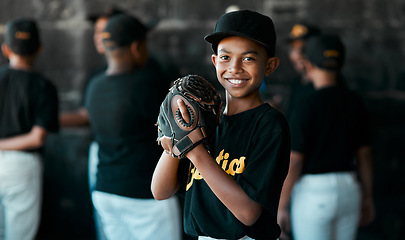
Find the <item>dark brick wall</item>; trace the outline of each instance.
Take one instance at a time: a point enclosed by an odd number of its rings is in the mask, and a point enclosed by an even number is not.
[[[103,58],[98,56],[92,44],[92,26],[84,20],[87,13],[101,9],[106,5],[113,3],[136,15],[145,22],[160,20],[149,36],[149,46],[151,51],[172,74],[173,79],[181,75],[192,73],[203,75],[217,86],[213,69],[210,60],[211,48],[202,40],[204,35],[211,31],[216,21],[229,5],[234,4],[270,15],[275,22],[278,35],[277,53],[281,59],[280,67],[271,77],[266,79],[268,88],[264,96],[269,98],[278,94],[286,100],[289,94],[291,78],[295,75],[287,59],[287,48],[283,41],[294,23],[301,21],[319,25],[323,31],[340,34],[347,48],[347,62],[343,72],[348,86],[359,93],[365,100],[370,113],[374,136],[375,166],[375,196],[377,207],[377,219],[369,226],[361,229],[359,239],[404,239],[405,211],[403,204],[405,196],[405,150],[405,2],[401,0],[344,0],[340,1],[328,0],[259,0],[255,1],[205,0],[98,0],[1,0],[0,5],[0,40],[3,41],[4,25],[7,20],[20,16],[31,17],[38,19],[42,35],[43,49],[35,66],[55,83],[59,91],[61,111],[73,110],[80,105],[85,78],[89,71],[103,62]],[[87,149],[92,137],[88,128],[70,128],[61,130],[59,134],[51,136],[48,141],[45,162],[44,216],[39,235],[41,239],[93,239],[90,202],[87,187]],[[286,107],[285,100],[281,105],[282,112]],[[0,64],[7,63],[1,55]]]

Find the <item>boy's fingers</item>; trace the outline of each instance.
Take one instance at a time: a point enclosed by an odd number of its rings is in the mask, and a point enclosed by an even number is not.
[[[182,117],[186,123],[189,123],[190,121],[190,116],[187,108],[184,102],[180,99],[178,99],[177,102],[178,105],[181,113]]]

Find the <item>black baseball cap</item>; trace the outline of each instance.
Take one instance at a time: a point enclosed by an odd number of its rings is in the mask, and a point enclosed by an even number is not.
[[[120,9],[115,6],[107,6],[103,11],[95,12],[92,13],[87,16],[87,20],[93,22],[91,23],[95,23],[99,17],[105,17],[109,18],[115,15],[126,13],[124,11]]]
[[[296,40],[305,40],[312,36],[318,35],[320,34],[320,30],[318,27],[304,23],[296,23],[298,24],[294,24],[289,33],[288,39],[286,40],[290,42]]]
[[[235,36],[239,36],[248,38],[263,45],[267,49],[270,56],[274,56],[275,52],[276,38],[276,34],[273,22],[271,18],[254,11],[248,10],[241,10],[227,13],[221,16],[217,22],[215,27],[213,33],[205,36],[205,41],[212,44],[212,48],[215,53],[217,52],[217,47],[220,41],[226,37]]]
[[[307,59],[313,64],[322,69],[332,71],[340,71],[343,66],[344,62],[345,54],[345,49],[343,43],[337,35],[320,35],[309,38],[305,47],[304,48],[304,53]]]
[[[134,41],[143,39],[148,31],[148,28],[136,18],[132,16],[125,14],[120,14],[113,16],[109,19],[106,27],[102,33],[102,36],[104,44],[108,49],[113,49],[128,46]]]
[[[5,42],[13,52],[19,55],[30,55],[35,53],[38,49],[40,45],[39,31],[35,21],[31,19],[23,18],[17,18],[19,19],[12,20],[7,23],[6,28],[5,38]]]

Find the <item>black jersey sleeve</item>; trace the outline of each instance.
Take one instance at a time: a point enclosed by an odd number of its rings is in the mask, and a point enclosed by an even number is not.
[[[35,118],[34,125],[40,126],[44,128],[50,132],[56,132],[59,130],[58,113],[59,109],[58,96],[56,88],[50,81],[46,81],[44,85],[44,92],[38,96],[38,100],[37,105],[35,109]]]

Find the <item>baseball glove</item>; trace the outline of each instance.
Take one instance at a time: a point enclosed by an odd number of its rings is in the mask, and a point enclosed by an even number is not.
[[[222,102],[220,96],[208,81],[201,77],[196,75],[189,75],[176,80],[161,105],[159,115],[157,120],[158,134],[157,142],[165,149],[171,149],[172,157],[184,158],[185,154],[201,143],[208,144],[215,131],[220,119],[222,112]],[[191,120],[187,123],[183,118],[177,102],[180,98],[183,101],[187,108]]]

